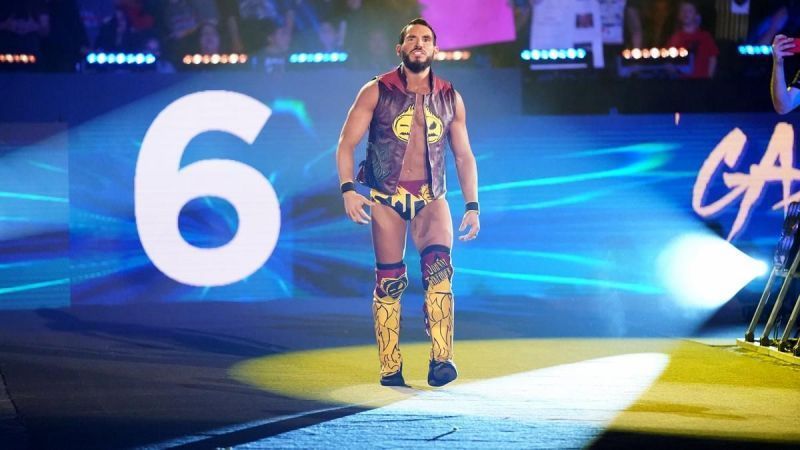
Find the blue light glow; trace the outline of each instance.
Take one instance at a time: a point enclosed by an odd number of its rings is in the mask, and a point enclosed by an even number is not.
[[[717,308],[729,300],[746,285],[757,277],[763,276],[768,268],[764,262],[753,259],[719,237],[697,233],[691,233],[679,236],[667,244],[658,258],[658,272],[666,289],[671,292],[677,301],[687,306],[705,308]]]
[[[344,52],[317,52],[313,53],[294,53],[290,55],[288,59],[289,63],[336,63],[345,62],[348,58],[348,54]]]
[[[89,53],[86,57],[86,62],[90,64],[110,64],[131,65],[152,64],[157,60],[154,54],[134,53],[127,54],[121,53]]]
[[[771,46],[767,45],[740,45],[737,49],[739,54],[745,56],[755,56],[770,55],[772,54],[772,50]]]
[[[562,49],[526,49],[520,52],[520,58],[525,61],[531,61],[548,60],[561,61],[583,59],[587,57],[587,50],[580,48],[566,48]]]

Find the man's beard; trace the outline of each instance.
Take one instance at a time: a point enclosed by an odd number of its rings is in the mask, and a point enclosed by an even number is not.
[[[409,70],[415,73],[419,73],[423,71],[431,66],[431,58],[427,58],[426,60],[418,62],[412,61],[410,57],[411,52],[407,53],[402,53],[402,61],[404,66]]]

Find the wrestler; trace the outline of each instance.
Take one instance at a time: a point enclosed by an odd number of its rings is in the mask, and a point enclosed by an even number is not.
[[[461,188],[466,204],[459,230],[466,232],[458,238],[467,242],[477,237],[480,228],[476,162],[469,144],[463,100],[450,83],[434,75],[430,67],[438,50],[435,32],[424,19],[414,19],[401,29],[396,51],[402,62],[396,69],[378,76],[363,86],[350,109],[341,133],[336,154],[338,175],[346,213],[355,223],[370,224],[376,263],[376,278],[372,306],[380,365],[381,385],[403,386],[402,358],[399,346],[400,324],[400,298],[408,283],[404,259],[407,229],[410,224],[412,239],[419,254],[425,295],[423,308],[426,330],[431,339],[428,384],[441,387],[457,378],[457,369],[453,359],[454,306],[452,288],[453,269],[451,258],[453,227],[449,206],[445,196],[445,138],[449,139]],[[369,129],[366,160],[361,162],[357,180],[370,188],[369,199],[356,192],[354,184],[354,149]]]

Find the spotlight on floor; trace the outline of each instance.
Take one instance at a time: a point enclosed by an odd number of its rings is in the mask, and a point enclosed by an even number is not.
[[[705,309],[712,309],[720,307],[754,279],[765,275],[770,267],[764,262],[751,258],[723,239],[716,236],[699,233],[692,233],[679,236],[668,243],[659,256],[656,264],[659,275],[666,290],[671,293],[678,302],[684,306]]]

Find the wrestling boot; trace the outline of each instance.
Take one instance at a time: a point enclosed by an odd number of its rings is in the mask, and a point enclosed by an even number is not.
[[[429,365],[428,380],[428,385],[435,387],[441,387],[455,380],[458,376],[457,369],[453,361],[430,361]]]
[[[423,285],[425,289],[425,296],[423,308],[426,330],[431,340],[431,349],[429,363],[428,384],[436,387],[444,385],[457,379],[457,370],[453,361],[453,354],[454,304],[451,284],[453,273],[448,247],[434,245],[427,248],[422,252]]]
[[[388,386],[401,386],[405,385],[402,373],[402,358],[399,346],[400,322],[401,311],[400,298],[408,283],[404,265],[399,263],[389,265],[379,264],[376,273],[376,286],[374,291],[372,308],[376,338],[380,363],[381,385]]]
[[[407,386],[404,380],[402,373],[402,363],[400,369],[396,372],[392,374],[386,375],[382,375],[380,380],[380,384],[384,386]]]

